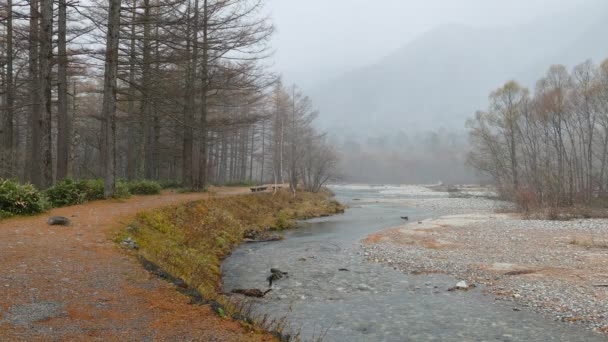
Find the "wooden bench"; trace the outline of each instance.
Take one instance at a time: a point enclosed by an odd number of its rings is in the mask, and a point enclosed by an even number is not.
[[[252,187],[250,188],[251,192],[262,192],[270,189],[271,190],[273,191],[284,188],[286,186],[283,184],[279,184],[275,185],[264,185]]]

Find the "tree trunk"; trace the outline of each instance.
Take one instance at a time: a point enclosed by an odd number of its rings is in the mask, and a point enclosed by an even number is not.
[[[52,0],[41,0],[40,25],[41,25],[40,38],[40,70],[41,86],[39,89],[39,94],[40,102],[43,106],[42,116],[38,122],[40,137],[40,146],[33,146],[41,151],[41,159],[37,169],[40,170],[40,177],[37,185],[42,188],[48,188],[52,183],[52,134],[51,130],[52,114],[51,100],[52,82],[52,63],[53,59],[52,42],[53,35],[52,31],[53,15],[53,5]]]
[[[39,122],[42,119],[39,89],[40,85],[39,56],[39,4],[38,0],[30,0],[30,13],[28,38],[29,52],[28,50],[29,58],[28,62],[29,86],[31,109],[29,120],[29,124],[31,130],[27,145],[28,155],[26,159],[26,168],[29,172],[27,176],[33,184],[37,185],[41,184],[41,174],[38,170],[42,160],[40,147],[41,137]]]
[[[159,112],[159,103],[155,102],[153,108],[153,144],[152,148],[153,158],[153,172],[152,179],[158,180],[160,176],[160,144],[161,126]],[[160,72],[160,52],[159,29],[158,23],[155,28],[155,71],[154,78],[158,79]],[[155,5],[156,9],[155,14],[155,18],[159,19],[160,5],[158,0],[157,0]]]
[[[264,184],[264,180],[265,152],[266,154],[265,147],[265,134],[266,136],[265,129],[266,123],[264,120],[262,123],[262,133],[261,131],[262,140],[261,144],[262,144],[261,156],[260,177],[260,184]]]
[[[249,181],[253,181],[253,174],[254,154],[255,134],[255,125],[251,125],[251,135],[250,148],[249,169],[249,174],[248,179]]]
[[[0,154],[1,158],[0,162],[2,166],[0,177],[4,175],[7,179],[13,176],[14,160],[14,126],[13,122],[14,118],[14,92],[13,69],[13,7],[12,0],[7,0],[6,10],[7,14],[6,23],[6,104],[2,130],[3,134],[2,145],[2,150]]]
[[[182,162],[182,183],[187,188],[193,187],[193,130],[192,125],[194,121],[195,112],[194,108],[195,104],[194,97],[194,81],[196,77],[197,59],[197,43],[196,39],[197,35],[198,17],[198,0],[195,0],[193,10],[188,3],[188,24],[186,34],[186,49],[188,56],[187,66],[186,70],[185,95],[184,104],[185,104],[183,121]],[[194,11],[194,17],[191,21],[190,14]]]
[[[58,29],[58,95],[58,102],[57,153],[56,151],[57,159],[56,175],[57,179],[65,179],[68,175],[69,154],[71,139],[71,123],[68,114],[68,84],[67,69],[68,65],[66,40],[67,30],[67,7],[66,0],[59,0]]]
[[[109,197],[114,196],[115,192],[116,171],[115,167],[116,161],[116,105],[117,83],[118,56],[120,24],[120,12],[121,0],[109,0],[109,8],[106,46],[104,80],[103,106],[102,109],[103,127],[102,136],[103,141],[102,146],[104,177],[105,182],[104,189],[104,196]]]
[[[152,114],[151,93],[152,89],[151,78],[151,39],[150,22],[151,18],[150,7],[150,0],[144,0],[144,15],[142,20],[144,29],[143,32],[143,49],[142,53],[143,57],[142,66],[142,100],[141,109],[144,126],[145,145],[144,152],[144,163],[145,177],[151,180],[154,176],[154,129]]]
[[[209,21],[208,14],[208,0],[203,0],[203,35],[202,58],[202,67],[201,74],[202,78],[201,101],[200,134],[200,147],[199,170],[199,175],[197,185],[197,189],[205,189],[207,182],[207,130],[208,100],[209,80],[208,69],[209,57],[208,26]]]
[[[138,3],[134,0],[133,2],[131,30],[129,66],[129,78],[128,101],[128,110],[129,122],[128,129],[129,133],[127,151],[127,179],[132,180],[137,179],[137,163],[138,159],[137,154],[139,143],[140,132],[139,128],[141,124],[139,116],[135,112],[135,93],[136,89],[135,82],[136,52],[136,38],[135,33],[137,14],[136,8]]]

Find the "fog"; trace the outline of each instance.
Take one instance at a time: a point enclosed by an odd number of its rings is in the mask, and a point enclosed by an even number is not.
[[[458,0],[377,0],[373,1],[361,0],[269,0],[267,8],[278,30],[274,37],[273,46],[276,50],[274,61],[276,68],[289,80],[297,83],[306,88],[325,79],[364,65],[374,63],[414,39],[421,34],[441,25],[457,23],[480,27],[513,26],[527,23],[539,17],[550,17],[556,14],[568,12],[578,6],[605,3],[600,0]]]
[[[486,0],[380,0],[376,1],[352,0],[268,0],[267,8],[278,29],[272,44],[276,52],[273,58],[273,68],[282,74],[286,84],[297,83],[309,95],[320,112],[319,126],[328,133],[342,155],[341,173],[347,181],[404,183],[447,181],[453,183],[479,181],[476,174],[466,166],[468,147],[465,123],[476,111],[486,109],[488,94],[510,79],[516,79],[533,91],[535,83],[552,64],[564,64],[569,68],[588,59],[599,62],[608,56],[608,48],[598,43],[608,32],[608,3],[600,0],[516,0],[508,1]]]

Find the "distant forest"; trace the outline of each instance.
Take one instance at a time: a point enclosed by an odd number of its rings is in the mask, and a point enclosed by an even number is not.
[[[400,131],[394,134],[376,135],[363,140],[359,137],[353,136],[342,140],[335,138],[331,140],[333,145],[337,146],[340,152],[339,162],[342,179],[347,182],[362,182],[399,184],[403,183],[432,184],[440,182],[453,184],[468,183],[476,183],[484,179],[471,167],[466,163],[467,153],[470,149],[467,133],[463,130],[447,129],[442,128],[432,131]]]
[[[534,206],[545,206],[558,207],[592,202],[607,195],[608,187],[608,59],[598,66],[589,61],[579,64],[570,71],[563,65],[551,66],[545,76],[538,81],[533,93],[511,80],[491,93],[488,110],[478,112],[468,123],[473,147],[469,160],[472,165],[492,177],[502,194],[513,199],[527,209]]]

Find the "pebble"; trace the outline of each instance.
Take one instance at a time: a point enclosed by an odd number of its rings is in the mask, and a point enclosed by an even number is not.
[[[365,284],[360,284],[357,286],[357,290],[358,289],[362,291],[371,291],[372,289],[371,287]]]

